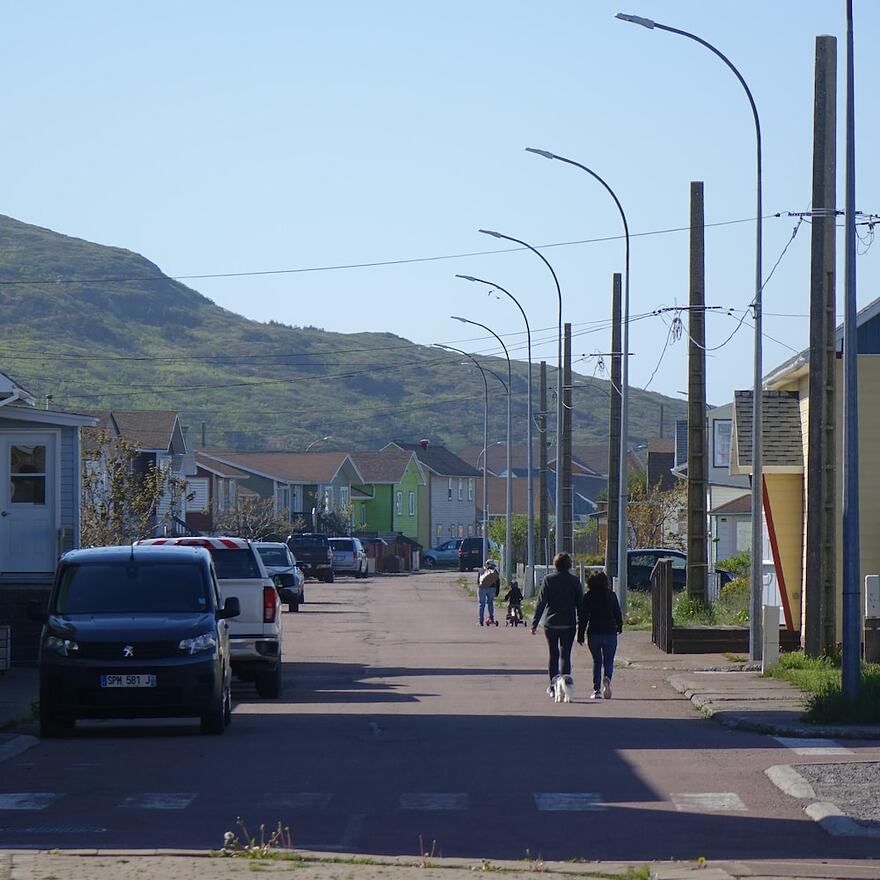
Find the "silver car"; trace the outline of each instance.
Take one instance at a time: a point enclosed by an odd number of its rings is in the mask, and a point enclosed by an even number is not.
[[[295,612],[299,612],[299,606],[305,602],[304,593],[304,573],[298,568],[295,558],[286,543],[280,542],[256,542],[256,548],[265,568],[270,576],[279,575],[285,580],[292,579],[290,583],[286,583],[278,588],[281,601],[287,605],[289,610]]]
[[[348,537],[337,537],[328,539],[333,555],[333,572],[353,574],[357,578],[364,578],[368,576],[367,557],[363,546],[358,538]]]

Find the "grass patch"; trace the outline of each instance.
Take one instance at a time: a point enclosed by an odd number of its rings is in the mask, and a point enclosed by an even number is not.
[[[627,595],[627,609],[624,618],[625,628],[632,630],[650,630],[652,623],[652,601],[650,592],[629,591]]]
[[[737,579],[727,584],[721,589],[718,599],[713,603],[707,604],[691,598],[685,593],[678,594],[673,601],[673,618],[676,624],[682,626],[747,625],[749,621],[749,588],[748,581]]]
[[[859,697],[852,701],[843,696],[841,680],[840,656],[808,658],[801,652],[793,652],[780,657],[780,662],[767,673],[772,677],[790,682],[808,694],[806,718],[809,722],[820,723],[871,724],[880,722],[880,664],[863,663],[861,687]]]

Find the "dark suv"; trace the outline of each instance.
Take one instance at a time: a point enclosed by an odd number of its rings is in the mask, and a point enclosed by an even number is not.
[[[199,717],[203,734],[222,734],[231,717],[231,673],[227,619],[239,615],[239,599],[230,596],[221,607],[219,589],[209,553],[203,548],[122,546],[70,551],[59,562],[47,612],[41,612],[38,605],[29,607],[29,617],[44,622],[40,644],[40,726],[43,737],[54,737],[72,729],[77,718]]]
[[[627,578],[629,588],[636,590],[651,590],[651,574],[657,562],[664,558],[670,558],[672,562],[673,585],[676,590],[684,589],[686,585],[687,555],[679,550],[660,548],[641,548],[627,550],[628,565]]]
[[[476,567],[481,567],[483,564],[483,537],[466,537],[462,541],[458,551],[459,565],[459,571],[471,571]]]
[[[330,583],[334,582],[333,552],[326,534],[314,533],[300,533],[288,536],[287,543],[305,577],[310,577]]]

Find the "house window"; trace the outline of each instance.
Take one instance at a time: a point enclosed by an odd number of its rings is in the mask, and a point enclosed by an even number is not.
[[[438,525],[436,529],[436,534],[437,540],[440,540],[443,536],[443,529],[442,525]]]
[[[10,503],[15,504],[45,504],[46,498],[46,445],[10,445]]]
[[[362,527],[366,525],[367,519],[367,515],[366,504],[360,504],[360,522]]]
[[[465,534],[464,524],[459,524],[457,529],[458,533],[458,537],[464,538]]]
[[[474,479],[470,478],[468,482],[468,501],[474,501]]]
[[[415,516],[415,491],[410,491],[408,496],[409,504],[409,508],[408,512],[410,517]]]
[[[450,537],[456,537],[457,535],[457,530],[455,524],[450,524],[448,528],[448,532]]]
[[[395,494],[395,512],[398,516],[402,515],[403,507],[403,500],[402,502],[403,495],[401,491],[397,491]]]
[[[732,420],[718,419],[713,422],[713,467],[729,468],[732,427]]]
[[[463,500],[463,479],[458,477],[458,500],[461,501]]]
[[[339,491],[340,497],[340,502],[342,506],[348,505],[349,499],[349,487],[340,487]]]
[[[453,496],[453,480],[450,476],[448,479],[448,500],[452,500]]]
[[[290,510],[290,487],[286,485],[278,486],[276,490],[276,507],[279,512]]]
[[[475,532],[474,525],[472,524],[468,524],[467,531],[468,537],[470,537],[474,536],[474,530]]]

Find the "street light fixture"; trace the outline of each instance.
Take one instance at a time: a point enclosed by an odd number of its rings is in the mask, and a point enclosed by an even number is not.
[[[524,309],[514,295],[500,285],[474,276],[458,274],[456,277],[472,282],[482,284],[498,290],[506,295],[518,308],[525,323],[527,335],[528,379],[527,404],[527,470],[528,474],[527,497],[527,546],[526,579],[527,590],[526,595],[530,595],[534,588],[534,514],[533,469],[533,424],[531,335],[529,322]]]
[[[504,564],[506,580],[509,586],[511,579],[512,543],[511,528],[512,488],[511,447],[511,399],[512,385],[511,364],[508,350],[500,336],[484,324],[460,316],[450,316],[455,320],[482,328],[492,335],[499,343],[504,351],[507,364],[507,429],[506,433],[507,457],[506,512],[505,545],[505,557]],[[487,483],[484,479],[484,491]]]
[[[585,171],[601,184],[613,200],[622,220],[625,238],[625,257],[620,404],[620,440],[618,506],[618,542],[617,569],[619,600],[622,610],[626,610],[628,582],[628,463],[629,385],[628,378],[630,299],[630,236],[628,222],[618,197],[605,180],[593,170],[579,162],[563,157],[549,151],[528,147],[525,151],[571,165]]]
[[[314,446],[319,443],[324,442],[328,440],[333,439],[332,435],[326,435],[315,440],[308,444],[304,451],[307,452]]]
[[[617,12],[615,17],[644,27],[651,30],[657,29],[680,35],[702,45],[719,58],[734,74],[745,92],[753,115],[756,138],[756,242],[754,296],[754,356],[752,426],[752,482],[751,491],[752,513],[752,546],[750,600],[750,659],[759,661],[763,656],[762,629],[763,553],[762,371],[762,141],[759,115],[751,92],[743,76],[728,58],[713,45],[692,33],[671,27],[647,18]]]
[[[563,389],[564,385],[563,368],[562,294],[558,278],[551,264],[539,250],[526,242],[493,230],[482,229],[478,232],[521,245],[539,257],[548,268],[553,278],[556,288],[558,300],[558,324],[557,341],[558,345],[557,388],[557,404],[556,411],[557,427],[556,436],[555,517],[556,521],[555,550],[557,554],[563,551],[563,545],[562,462]]]

